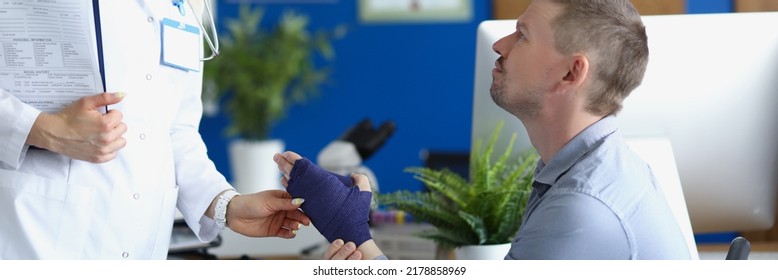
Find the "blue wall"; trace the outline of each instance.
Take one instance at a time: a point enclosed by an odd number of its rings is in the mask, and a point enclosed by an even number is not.
[[[346,24],[351,28],[345,38],[334,42],[336,57],[330,84],[323,88],[319,97],[291,109],[288,116],[272,130],[272,137],[284,139],[288,149],[314,159],[322,148],[362,119],[371,118],[375,124],[390,120],[396,122],[397,130],[384,147],[365,162],[376,174],[382,192],[400,189],[420,189],[421,184],[402,170],[407,167],[423,165],[418,153],[424,149],[468,152],[470,146],[475,38],[478,23],[488,18],[491,13],[486,1],[474,1],[473,18],[470,22],[450,23],[399,24],[364,24],[359,22],[357,1],[339,1],[333,4],[265,5],[266,15],[263,24],[272,24],[286,10],[291,9],[310,15],[312,28],[331,28],[339,24]],[[201,131],[217,168],[229,178],[230,170],[227,155],[227,143],[222,132],[227,122],[225,116],[203,117]],[[218,10],[220,20],[238,15],[239,4],[219,3]]]
[[[710,13],[721,13],[732,12],[734,9],[732,0],[687,0],[687,11],[689,14]]]
[[[312,28],[331,28],[339,24],[347,24],[351,29],[346,37],[334,43],[337,57],[332,66],[334,70],[330,85],[323,87],[320,96],[290,110],[288,118],[280,122],[272,131],[272,137],[284,139],[288,149],[314,159],[319,150],[363,118],[369,118],[378,123],[388,120],[396,122],[397,130],[384,147],[365,163],[377,174],[382,192],[404,189],[418,190],[422,185],[402,170],[406,167],[423,165],[418,153],[423,149],[468,152],[470,145],[475,37],[478,22],[491,18],[491,1],[473,0],[473,20],[461,23],[390,24],[364,24],[359,22],[356,1],[340,1],[330,4],[269,4],[262,7],[266,10],[264,25],[274,23],[285,10],[291,9],[310,15]],[[230,179],[230,168],[227,156],[227,141],[222,132],[227,123],[225,116],[203,117],[201,131],[209,149],[209,154],[221,172]],[[687,0],[688,13],[732,12],[732,0]],[[218,8],[220,21],[237,15],[239,6],[232,1],[220,0]]]

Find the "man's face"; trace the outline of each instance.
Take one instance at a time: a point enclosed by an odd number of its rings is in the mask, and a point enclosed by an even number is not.
[[[551,70],[554,65],[559,66],[562,56],[555,49],[551,21],[559,12],[559,7],[546,1],[533,1],[529,6],[524,14],[518,18],[515,32],[504,37],[494,43],[493,50],[500,55],[492,71],[493,81],[490,89],[490,93],[495,103],[502,108],[518,117],[534,119],[544,106],[545,94],[549,90],[556,78],[562,79],[562,75]]]

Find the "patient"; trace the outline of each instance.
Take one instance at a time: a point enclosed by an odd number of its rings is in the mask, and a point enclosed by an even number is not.
[[[489,92],[496,104],[519,119],[526,129],[533,146],[541,158],[535,172],[533,190],[528,201],[521,226],[505,259],[691,259],[690,253],[684,237],[652,172],[646,163],[628,148],[619,130],[615,115],[621,110],[623,101],[642,81],[648,61],[648,45],[644,26],[638,13],[629,0],[534,0],[518,19],[515,31],[494,43],[493,49],[499,56],[492,71],[493,81]],[[362,239],[344,241],[359,242],[356,247],[334,241],[324,257],[334,259],[355,258],[370,259],[381,253],[372,241],[368,247]],[[305,197],[307,204],[316,199],[326,199],[348,185],[330,176],[316,176],[299,179],[301,189],[319,189],[316,195]],[[367,212],[363,202],[350,195],[344,203],[330,205],[340,213],[324,217],[354,221],[349,215],[364,217]],[[279,166],[287,176],[290,190],[299,177],[291,168],[297,166],[299,157],[291,152],[277,158]],[[362,231],[360,222],[353,228],[339,222],[341,231]],[[316,225],[317,214],[303,209]],[[359,186],[366,189],[367,179]],[[349,204],[352,210],[339,208]],[[327,239],[344,236],[335,234]]]

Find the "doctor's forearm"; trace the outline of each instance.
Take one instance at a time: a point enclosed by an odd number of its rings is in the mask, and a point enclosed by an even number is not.
[[[220,192],[217,196],[213,198],[209,206],[206,210],[204,214],[207,217],[212,219],[214,218],[215,208],[219,198],[219,194],[220,195],[226,191],[225,189],[224,191]]]
[[[62,125],[53,115],[41,112],[37,117],[28,135],[26,143],[33,146],[49,150],[55,152],[59,151],[55,144],[56,142],[56,137],[53,127],[57,127]]]

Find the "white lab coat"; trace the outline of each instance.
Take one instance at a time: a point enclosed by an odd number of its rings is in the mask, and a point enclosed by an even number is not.
[[[124,136],[128,143],[111,162],[95,164],[68,158],[48,151],[28,147],[24,142],[39,112],[0,89],[0,134],[4,138],[0,147],[0,259],[164,259],[167,255],[175,209],[180,209],[187,223],[203,242],[212,240],[220,231],[213,220],[203,215],[212,200],[223,190],[232,188],[207,157],[206,148],[198,131],[202,110],[200,95],[202,72],[185,71],[160,64],[161,38],[161,19],[166,17],[199,27],[188,5],[185,17],[167,0],[108,1],[100,1],[100,10],[107,92],[123,92],[127,94],[122,102],[110,108],[122,111],[128,130]]]

